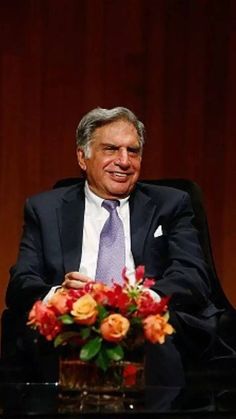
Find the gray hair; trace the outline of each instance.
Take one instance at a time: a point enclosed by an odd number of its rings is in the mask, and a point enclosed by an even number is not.
[[[106,109],[97,107],[85,115],[81,120],[77,128],[76,133],[76,141],[77,147],[81,148],[84,152],[86,158],[90,157],[90,146],[92,141],[92,137],[95,130],[100,127],[117,120],[125,120],[133,124],[137,131],[139,143],[142,151],[144,142],[144,138],[145,130],[144,124],[140,121],[138,119],[134,113],[128,109],[124,107],[117,107],[110,109]]]

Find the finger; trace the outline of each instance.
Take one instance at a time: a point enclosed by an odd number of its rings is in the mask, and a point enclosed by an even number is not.
[[[73,280],[71,279],[78,280],[80,279],[80,273],[76,271],[67,273],[66,272],[65,279]]]
[[[83,282],[88,282],[93,280],[89,277],[77,271],[73,271],[75,272],[70,272],[65,275],[65,281],[66,279],[73,280],[77,280]]]
[[[67,279],[62,283],[63,287],[68,288],[80,289],[80,288],[84,287],[84,282],[83,282],[77,280],[73,280]]]

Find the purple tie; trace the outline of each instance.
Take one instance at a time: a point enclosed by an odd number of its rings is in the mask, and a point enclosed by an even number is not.
[[[109,216],[104,225],[101,232],[100,237],[99,249],[98,256],[96,274],[96,280],[99,280],[107,285],[111,284],[112,278],[116,283],[121,283],[122,278],[121,274],[123,269],[125,265],[125,241],[123,223],[119,217],[116,209],[119,204],[119,201],[113,200],[103,200],[102,206],[109,212]]]

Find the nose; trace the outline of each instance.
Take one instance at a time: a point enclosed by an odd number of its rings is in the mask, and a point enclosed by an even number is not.
[[[130,162],[129,161],[129,156],[128,152],[126,148],[123,148],[119,150],[119,153],[116,160],[116,164],[122,167],[126,167],[129,166]]]

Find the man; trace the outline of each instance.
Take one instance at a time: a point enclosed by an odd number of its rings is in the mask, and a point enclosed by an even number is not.
[[[26,314],[36,299],[47,299],[60,286],[71,288],[80,288],[88,281],[100,278],[98,274],[100,236],[109,214],[107,209],[102,206],[104,201],[118,201],[117,214],[123,230],[124,248],[123,262],[130,274],[139,265],[145,265],[145,275],[157,279],[152,291],[158,296],[171,295],[170,305],[171,321],[176,330],[174,337],[169,339],[167,343],[156,348],[149,348],[148,365],[150,383],[165,382],[165,376],[173,376],[175,383],[182,383],[182,362],[189,358],[189,352],[196,348],[199,353],[207,352],[214,337],[214,316],[217,311],[211,302],[207,271],[198,240],[197,233],[192,225],[193,215],[189,197],[186,193],[174,189],[138,183],[144,140],[144,126],[129,109],[118,107],[110,110],[96,108],[83,117],[77,129],[77,155],[78,163],[87,179],[73,186],[55,189],[28,199],[25,208],[25,224],[17,263],[12,269],[6,299],[8,307]],[[159,364],[158,373],[151,367],[155,361]],[[109,259],[105,271],[107,271],[111,262]],[[114,260],[120,252],[116,252]]]

